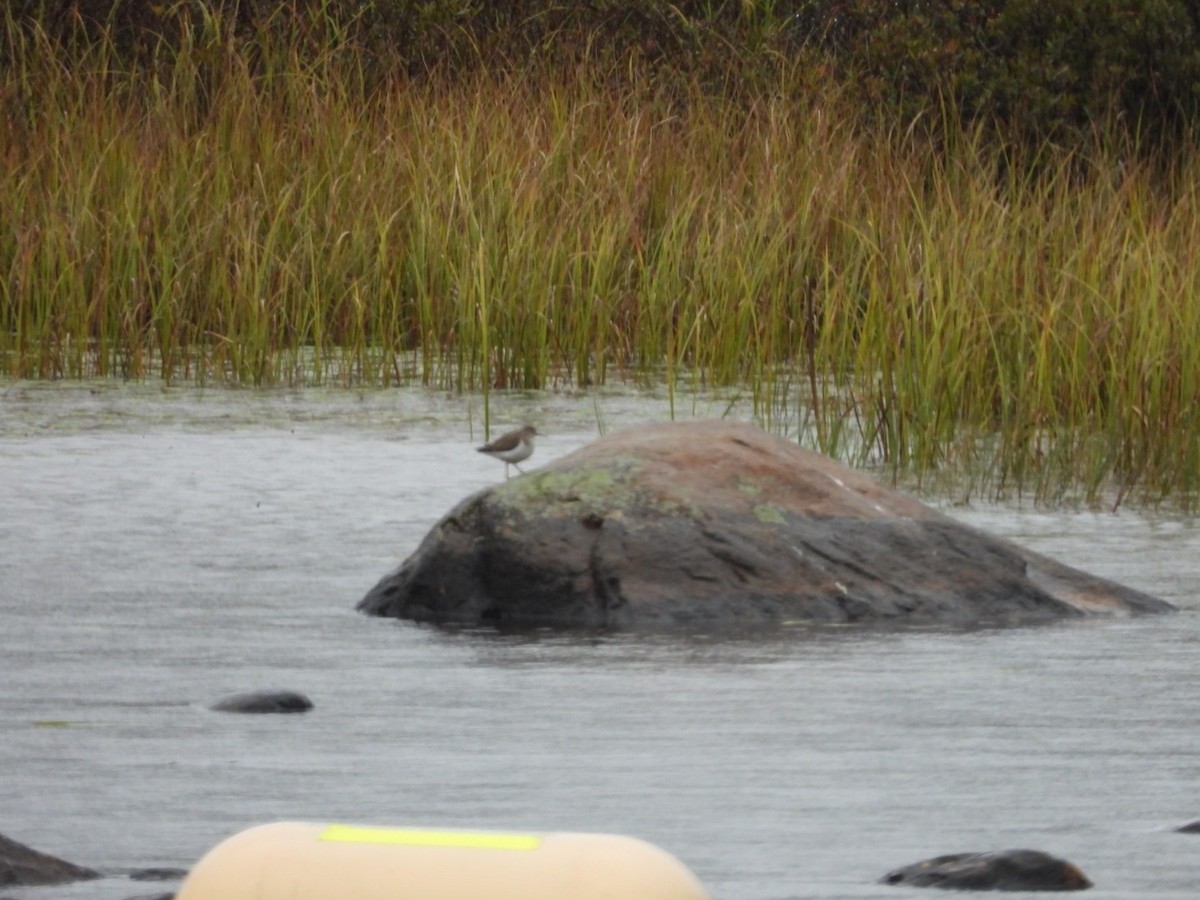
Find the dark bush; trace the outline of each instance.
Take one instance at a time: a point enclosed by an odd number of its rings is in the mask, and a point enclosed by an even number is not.
[[[893,0],[807,0],[797,6],[796,24],[805,41],[831,56],[843,77],[857,85],[864,98],[911,119],[944,104],[970,120],[986,119],[1018,137],[1071,139],[1087,134],[1094,124],[1115,114],[1146,136],[1165,136],[1196,120],[1200,102],[1200,0]]]
[[[994,124],[1013,138],[1077,140],[1100,122],[1122,121],[1146,137],[1175,135],[1200,117],[1200,0],[703,0],[373,0],[9,0],[8,23],[35,23],[68,52],[104,38],[128,65],[143,65],[177,40],[186,25],[216,22],[249,47],[271,35],[321,52],[335,38],[339,50],[352,49],[371,80],[504,68],[569,69],[587,64],[597,71],[648,71],[668,87],[674,80],[752,92],[776,84],[779,70],[833,72],[856,92],[867,110],[897,115],[902,123],[941,121],[942,112]]]
[[[320,21],[335,34],[353,38],[361,51],[386,53],[392,61],[408,67],[445,70],[446,66],[514,64],[536,56],[568,61],[590,56],[644,60],[686,69],[719,50],[727,66],[746,48],[743,38],[776,20],[756,5],[735,0],[663,2],[659,0],[569,0],[553,4],[542,0],[231,0],[9,0],[7,14],[15,22],[36,23],[58,42],[107,39],[123,54],[133,60],[178,35],[182,21],[217,20],[247,36]]]

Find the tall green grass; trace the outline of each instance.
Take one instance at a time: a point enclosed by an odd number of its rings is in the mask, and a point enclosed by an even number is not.
[[[1030,493],[1041,499],[1192,501],[1200,483],[1200,155],[1186,150],[1168,162],[1149,160],[1119,136],[1100,130],[1092,156],[1045,148],[1032,160],[961,128],[936,148],[916,131],[865,122],[837,88],[796,71],[758,98],[665,88],[634,71],[590,70],[422,79],[370,90],[353,53],[333,40],[317,53],[286,42],[247,49],[214,22],[199,24],[149,73],[125,74],[103,43],[69,66],[49,41],[6,24],[22,49],[5,76],[0,153],[0,371],[13,378],[114,377],[252,384],[421,383],[468,392],[665,379],[673,393],[740,385],[767,424],[798,421],[824,452],[934,479],[952,474],[956,492]]]

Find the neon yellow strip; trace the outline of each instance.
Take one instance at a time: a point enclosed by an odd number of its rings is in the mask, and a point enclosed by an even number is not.
[[[443,831],[374,827],[332,824],[321,833],[320,840],[334,842],[456,848],[526,851],[537,849],[541,843],[541,838],[531,835],[471,832]]]

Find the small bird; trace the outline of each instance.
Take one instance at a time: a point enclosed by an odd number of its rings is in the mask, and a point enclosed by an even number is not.
[[[526,425],[519,429],[505,434],[476,450],[504,462],[506,480],[509,476],[508,468],[510,464],[516,467],[523,474],[523,470],[516,464],[529,458],[534,450],[533,437],[539,434],[533,426]]]

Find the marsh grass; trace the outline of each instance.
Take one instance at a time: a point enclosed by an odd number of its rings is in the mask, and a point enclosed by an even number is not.
[[[1148,160],[1114,132],[1099,132],[1092,156],[1043,148],[1033,160],[961,128],[937,147],[914,130],[864,122],[836,87],[793,72],[757,99],[664,89],[635,71],[588,70],[422,79],[372,90],[335,34],[316,52],[283,41],[246,49],[214,22],[200,22],[150,73],[124,74],[102,42],[68,67],[47,40],[8,23],[11,41],[23,47],[6,74],[0,142],[0,370],[15,378],[112,377],[254,384],[421,383],[465,392],[666,379],[671,394],[741,385],[766,423],[798,422],[824,452],[936,479],[953,472],[954,490],[1119,503],[1127,497],[1188,503],[1200,486],[1200,166],[1195,152]]]

